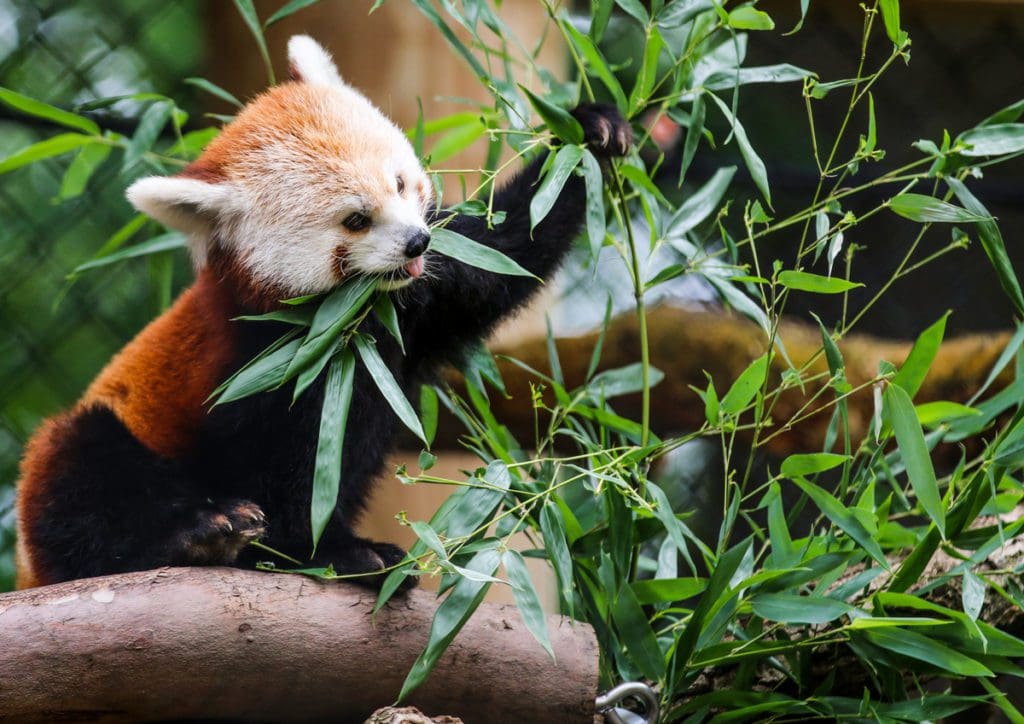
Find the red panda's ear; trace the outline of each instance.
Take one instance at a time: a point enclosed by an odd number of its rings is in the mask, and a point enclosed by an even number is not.
[[[305,35],[296,35],[289,40],[288,47],[289,68],[292,79],[298,81],[316,85],[339,86],[345,86],[331,57],[325,49],[310,37]]]
[[[134,207],[168,227],[184,232],[190,236],[190,245],[197,262],[201,265],[205,262],[206,249],[216,218],[230,216],[238,200],[238,195],[228,181],[213,182],[185,176],[155,177],[139,179],[127,189],[126,195]]]

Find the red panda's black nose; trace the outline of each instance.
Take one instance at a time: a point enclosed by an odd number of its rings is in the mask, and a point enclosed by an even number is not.
[[[428,231],[419,230],[412,235],[407,242],[405,249],[405,255],[409,258],[414,258],[420,256],[427,250],[430,240],[430,235]]]

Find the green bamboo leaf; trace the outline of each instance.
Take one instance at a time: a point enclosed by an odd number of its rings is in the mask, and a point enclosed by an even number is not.
[[[609,20],[614,6],[614,0],[591,0],[591,11],[592,21],[589,33],[595,43],[599,43],[607,26]]]
[[[899,0],[880,0],[879,5],[887,35],[893,43],[900,43],[900,38],[902,31],[901,26]]]
[[[586,228],[592,259],[596,261],[603,245],[606,231],[606,222],[603,195],[603,180],[599,162],[589,150],[585,149],[581,161],[586,190]]]
[[[958,143],[970,147],[960,149],[959,154],[970,157],[991,156],[1019,153],[1024,150],[1024,123],[1005,123],[978,127],[965,132],[958,137]]]
[[[653,512],[665,529],[680,555],[685,559],[691,570],[696,570],[695,564],[691,556],[686,539],[697,540],[695,536],[682,521],[677,518],[669,500],[663,490],[652,482],[648,481],[647,490],[654,504]]]
[[[664,29],[677,28],[693,19],[699,14],[715,7],[717,0],[675,0],[664,5],[656,15],[656,21],[659,26]]]
[[[430,250],[458,260],[468,265],[496,273],[519,276],[534,276],[512,259],[496,249],[479,243],[446,228],[434,228],[431,234]]]
[[[312,5],[316,4],[320,0],[292,0],[270,16],[265,22],[263,27],[268,28],[274,24],[288,17],[296,12]]]
[[[1006,250],[1002,235],[997,224],[983,205],[966,187],[961,181],[952,177],[946,177],[946,182],[967,210],[982,219],[976,223],[982,245],[999,278],[1001,286],[1020,313],[1024,313],[1024,297],[1014,269]]]
[[[419,539],[427,548],[435,553],[440,560],[444,561],[448,560],[448,554],[443,543],[435,530],[428,523],[421,521],[412,521],[410,526]]]
[[[86,262],[78,266],[72,271],[72,275],[76,275],[82,272],[120,262],[129,259],[187,247],[187,236],[178,232],[170,232],[152,238],[146,241]]]
[[[442,34],[449,44],[470,66],[477,78],[486,83],[490,83],[490,75],[473,55],[463,42],[459,39],[450,26],[446,23],[432,6],[431,0],[412,0],[414,4]]]
[[[557,201],[566,182],[571,174],[581,161],[583,156],[583,148],[575,145],[566,145],[559,149],[555,155],[552,163],[530,203],[530,225],[531,231],[545,218]]]
[[[232,94],[219,86],[204,78],[198,77],[190,77],[185,79],[185,83],[192,85],[239,108],[245,105]]]
[[[289,365],[284,380],[289,380],[318,363],[322,363],[325,355],[329,357],[346,326],[353,320],[372,294],[376,286],[376,280],[367,276],[356,276],[328,295],[318,307],[302,345]]]
[[[619,635],[618,639],[625,647],[631,661],[646,678],[657,681],[664,677],[665,669],[665,659],[653,630],[631,587],[627,585],[620,587],[612,609],[612,618]]]
[[[744,30],[754,30],[761,31],[774,29],[775,25],[771,17],[766,13],[751,6],[741,6],[728,13],[728,25],[733,28]]]
[[[773,65],[753,67],[715,71],[706,78],[702,85],[705,90],[725,90],[739,86],[751,84],[796,82],[815,75],[813,72],[787,63]]]
[[[398,699],[402,700],[425,680],[453,639],[482,601],[490,585],[488,582],[461,576],[451,592],[436,610],[425,649],[415,661],[402,686]],[[497,569],[501,559],[500,554],[492,548],[479,551],[464,568],[491,577]]]
[[[579,32],[568,19],[564,19],[559,22],[586,64],[586,68],[599,78],[612,96],[618,109],[622,112],[628,111],[628,104],[623,88],[611,70],[603,56],[591,38]]]
[[[638,602],[642,605],[649,605],[661,603],[669,603],[687,600],[699,594],[705,590],[707,583],[706,579],[693,577],[689,578],[649,579],[634,581],[629,584]]]
[[[96,143],[96,138],[79,134],[68,133],[58,135],[34,144],[13,153],[0,161],[0,175],[37,161],[66,153],[72,150],[85,146]]]
[[[643,54],[638,73],[629,97],[627,117],[633,117],[649,102],[650,96],[657,82],[658,62],[665,44],[660,32],[656,26],[649,26],[646,30],[646,37]]]
[[[619,396],[638,392],[643,389],[643,366],[640,362],[604,371],[597,375],[587,384],[586,388],[593,397],[600,399],[608,399]],[[658,384],[664,377],[664,373],[654,367],[648,366],[648,385],[652,388]]]
[[[1024,98],[1008,106],[1001,109],[988,117],[978,124],[980,126],[985,126],[1016,122],[1024,113]]]
[[[428,155],[432,164],[438,164],[453,157],[470,146],[486,134],[487,128],[478,115],[473,117],[466,122],[448,131],[434,142]]]
[[[985,601],[985,595],[987,586],[986,582],[971,570],[965,570],[962,577],[962,604],[964,613],[974,621],[978,619]]]
[[[736,170],[735,165],[718,169],[712,177],[698,190],[691,195],[682,203],[666,225],[665,236],[670,243],[679,239],[706,219],[717,209],[735,174]]]
[[[150,150],[156,141],[167,122],[171,117],[174,107],[170,102],[157,101],[151,104],[142,115],[132,138],[124,155],[122,168],[127,171]]]
[[[294,339],[269,353],[259,357],[249,363],[226,383],[214,392],[216,399],[215,406],[242,399],[257,393],[276,388],[284,382],[284,376],[290,362],[301,344],[301,339]]]
[[[914,406],[919,424],[925,427],[933,427],[948,421],[965,417],[982,415],[981,410],[961,404],[948,401],[935,401]]]
[[[254,321],[262,321],[283,322],[300,327],[309,327],[312,321],[315,311],[309,306],[302,306],[298,307],[290,307],[274,310],[265,314],[255,315],[243,315],[233,318],[233,320]]]
[[[682,186],[699,144],[700,140],[703,136],[706,109],[703,92],[699,91],[695,94],[691,107],[690,122],[687,128],[680,168],[678,185]]]
[[[730,108],[714,93],[707,93],[706,96],[712,99],[719,108],[726,120],[730,124],[745,163],[755,183],[765,199],[770,208],[772,204],[770,188],[764,163],[753,148],[749,141],[745,130],[739,119],[734,116]]]
[[[390,294],[382,293],[377,298],[373,306],[373,310],[377,317],[394,339],[398,342],[404,356],[405,350],[396,309]]]
[[[547,627],[547,621],[537,592],[524,560],[519,552],[509,549],[503,554],[502,558],[512,589],[513,597],[524,623],[529,631],[554,660],[555,656],[551,645]]]
[[[768,355],[762,355],[749,364],[732,385],[721,401],[719,407],[720,411],[733,415],[737,415],[750,404],[760,390],[765,381],[768,371]]]
[[[540,525],[548,557],[555,571],[559,586],[560,598],[564,602],[565,610],[571,616],[573,607],[573,565],[566,538],[565,524],[561,512],[556,504],[549,500],[541,510]]]
[[[981,216],[937,198],[925,195],[913,193],[902,193],[892,198],[888,203],[893,212],[909,220],[925,223],[970,223],[990,221],[991,217]]]
[[[985,677],[994,676],[993,672],[976,660],[921,634],[906,628],[896,630],[882,628],[865,631],[865,637],[873,644],[901,655],[921,661],[955,674],[974,677]]]
[[[857,543],[876,561],[887,570],[891,569],[880,547],[872,535],[864,526],[856,515],[846,506],[829,493],[820,487],[813,484],[801,477],[797,476],[791,479],[802,491],[808,495],[823,514],[853,539]]]
[[[943,340],[946,322],[950,313],[948,310],[940,319],[919,335],[905,361],[898,372],[891,380],[891,384],[897,385],[903,388],[911,399],[917,394],[933,362]]]
[[[830,453],[816,453],[812,454],[793,454],[786,458],[781,465],[781,473],[787,477],[808,476],[829,470],[841,465],[851,459],[850,456]]]
[[[420,405],[420,417],[428,447],[432,444],[436,433],[438,421],[438,398],[436,390],[430,384],[421,384]]]
[[[346,426],[352,396],[355,360],[351,350],[345,349],[331,363],[325,385],[314,470],[310,515],[311,519],[312,544],[314,552],[337,504],[342,465],[342,452]]]
[[[785,270],[778,275],[778,282],[783,286],[793,290],[823,294],[836,294],[845,292],[865,285],[838,278],[827,277],[812,273],[792,270]]]
[[[836,599],[787,593],[763,593],[753,596],[750,602],[755,614],[767,620],[793,624],[823,625],[856,611],[854,607]]]
[[[391,372],[381,358],[373,342],[363,334],[356,334],[353,338],[353,342],[361,359],[384,398],[403,424],[421,440],[427,445],[426,436],[413,408],[408,401]]]
[[[918,422],[910,396],[903,388],[897,385],[889,385],[884,394],[884,398],[901,455],[912,487],[921,506],[937,526],[940,533],[945,537],[945,514],[934,470],[922,430]]]
[[[89,180],[95,171],[110,154],[113,146],[102,144],[91,144],[85,146],[77,153],[63,176],[60,189],[57,198],[62,201],[77,197],[82,194]]]
[[[654,197],[660,205],[666,208],[671,208],[675,205],[668,201],[649,175],[646,169],[626,164],[623,164],[617,168],[623,178],[628,179],[637,190],[641,189]]]
[[[643,4],[638,0],[615,0],[616,3],[622,10],[635,19],[642,25],[646,25],[650,22],[650,18]]]
[[[235,6],[255,39],[267,73],[269,85],[277,84],[261,24],[253,4],[252,0],[234,0]]]
[[[0,102],[14,109],[35,117],[44,119],[60,125],[78,130],[97,137],[101,134],[101,130],[97,124],[88,118],[61,109],[6,88],[0,86]]]
[[[520,85],[521,89],[525,94],[536,111],[551,132],[570,147],[582,143],[584,139],[583,129],[579,122],[567,111],[534,94],[524,86]]]

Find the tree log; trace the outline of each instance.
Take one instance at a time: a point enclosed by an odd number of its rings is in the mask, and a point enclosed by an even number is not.
[[[151,571],[95,578],[0,595],[0,720],[16,722],[202,720],[363,722],[374,710],[394,702],[407,673],[426,642],[436,605],[432,594],[417,590],[397,597],[373,617],[374,593],[353,585],[323,582],[301,576],[215,568],[166,568]],[[590,626],[552,615],[547,622],[556,658],[553,662],[525,628],[515,608],[483,603],[426,680],[406,701],[427,713],[456,715],[466,722],[593,721],[598,679],[598,647]]]
[[[652,394],[651,427],[662,436],[699,429],[704,422],[704,405],[690,387],[707,388],[706,371],[711,374],[721,396],[751,361],[765,352],[768,343],[763,330],[748,319],[722,311],[696,311],[662,306],[649,312],[648,326],[652,364],[666,374]],[[798,320],[784,319],[778,333],[794,366],[809,365],[809,374],[820,375],[803,389],[792,387],[784,391],[771,413],[777,428],[797,413],[818,412],[770,439],[766,450],[777,456],[820,449],[833,407],[831,394],[823,395],[805,411],[800,408],[829,380],[826,360],[819,353],[822,343],[819,329]],[[945,400],[963,402],[980,386],[1011,335],[1007,333],[962,335],[945,341],[914,402]],[[529,383],[540,380],[514,364],[500,359],[498,364],[511,397],[490,394],[493,414],[526,446],[533,442],[535,420]],[[845,362],[847,380],[856,387],[876,376],[880,359],[902,365],[912,344],[852,333],[838,343]],[[605,339],[600,369],[620,367],[640,360],[639,332],[634,314],[613,319]],[[598,333],[556,340],[566,387],[572,388],[583,384]],[[505,347],[496,347],[493,352],[509,355],[542,372],[549,372],[546,340],[542,337]],[[872,391],[868,387],[849,397],[851,436],[856,440],[864,435],[873,413]],[[435,448],[455,447],[465,429],[448,415],[439,428]],[[640,419],[640,395],[612,399],[616,412],[632,419]],[[774,355],[770,383],[775,386],[788,365],[780,355]],[[453,371],[447,380],[461,390],[461,378]],[[1011,378],[1007,370],[992,388],[999,389]]]

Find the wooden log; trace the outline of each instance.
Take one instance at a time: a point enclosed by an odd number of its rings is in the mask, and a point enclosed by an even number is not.
[[[157,570],[95,578],[0,595],[0,720],[17,722],[201,720],[362,722],[377,709],[394,702],[405,677],[426,641],[436,606],[434,596],[420,590],[397,596],[375,616],[371,615],[376,593],[353,585],[323,582],[296,575],[274,574],[226,568],[165,568]],[[432,715],[451,714],[468,722],[593,721],[598,679],[598,649],[591,626],[552,615],[547,621],[556,658],[554,662],[533,639],[513,607],[483,604],[452,644],[427,681],[406,702]]]

